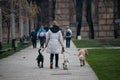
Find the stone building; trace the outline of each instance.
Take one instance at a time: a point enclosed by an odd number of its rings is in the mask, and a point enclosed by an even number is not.
[[[92,3],[92,18],[94,27],[95,39],[108,39],[119,38],[120,36],[120,25],[119,27],[120,19],[119,21],[120,15],[120,0],[93,0]],[[64,31],[65,27],[69,25],[73,32],[73,38],[76,38],[76,29],[77,23],[76,21],[75,0],[56,0],[56,3],[55,18],[58,22],[63,31]],[[38,19],[39,22],[34,23],[35,28],[37,24],[39,24],[46,25],[44,24],[50,25],[52,20],[53,20],[52,17],[53,16],[52,11],[53,11],[52,0],[41,0],[41,3],[39,3],[41,9],[41,13],[37,16],[39,16]],[[88,24],[86,20],[85,2],[83,2],[83,7],[82,24],[81,33],[82,39],[89,39],[89,28]],[[9,37],[8,30],[10,28],[4,27],[11,24],[3,23],[3,31],[4,37],[3,35],[3,40],[7,40],[6,39],[8,35]],[[18,20],[16,23],[15,33],[16,31],[16,37],[19,38],[19,31]],[[24,28],[26,27],[25,25]],[[31,26],[30,24],[29,26]],[[25,28],[24,30],[26,30]]]
[[[92,16],[94,27],[95,39],[109,39],[118,38],[120,36],[120,32],[119,28],[118,23],[115,23],[116,19],[118,19],[120,17],[119,6],[120,1],[118,0],[93,0],[92,3]],[[75,39],[76,33],[76,25],[77,27],[76,18],[75,3],[74,1],[76,0],[56,0],[56,7],[55,18],[59,23],[62,29],[64,30],[65,28],[65,26],[69,25],[71,28],[74,34],[73,36]],[[89,39],[89,29],[88,24],[87,24],[85,15],[86,13],[85,9],[83,9],[83,13],[82,26],[81,33],[82,39]],[[51,21],[51,15],[49,12],[49,19],[47,20]],[[50,6],[51,0],[47,1],[49,2],[49,6]],[[85,3],[83,3],[83,6],[85,6]],[[52,9],[50,9],[51,7],[47,8],[50,10]]]

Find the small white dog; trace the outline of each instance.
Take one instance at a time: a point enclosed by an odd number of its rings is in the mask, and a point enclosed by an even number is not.
[[[68,67],[69,63],[68,59],[65,59],[63,63],[63,68],[64,70],[68,70]]]
[[[81,68],[83,66],[85,66],[86,55],[88,55],[88,53],[87,49],[80,49],[79,52],[78,57],[79,55],[80,64]]]

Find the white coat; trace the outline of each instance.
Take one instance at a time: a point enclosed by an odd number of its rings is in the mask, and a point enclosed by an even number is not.
[[[62,52],[62,47],[64,47],[63,42],[63,38],[62,34],[60,30],[58,32],[54,33],[50,30],[46,33],[46,38],[47,52],[49,53],[58,54]]]

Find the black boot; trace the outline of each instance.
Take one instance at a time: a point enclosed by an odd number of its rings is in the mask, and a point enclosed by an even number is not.
[[[55,54],[55,68],[59,68],[58,64],[59,56],[58,54]]]
[[[53,63],[50,63],[50,69],[53,69]]]

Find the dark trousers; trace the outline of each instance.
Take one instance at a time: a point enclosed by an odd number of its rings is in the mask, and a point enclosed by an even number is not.
[[[50,63],[53,63],[54,55],[55,55],[55,67],[59,67],[58,66],[59,54],[53,54],[51,52],[50,57]]]
[[[66,38],[66,48],[70,48],[70,42],[71,38]]]
[[[36,48],[36,43],[37,45],[36,40],[37,39],[32,39],[32,42],[33,48]]]
[[[39,37],[40,43],[40,47],[44,48],[45,38],[45,36],[41,37]]]

